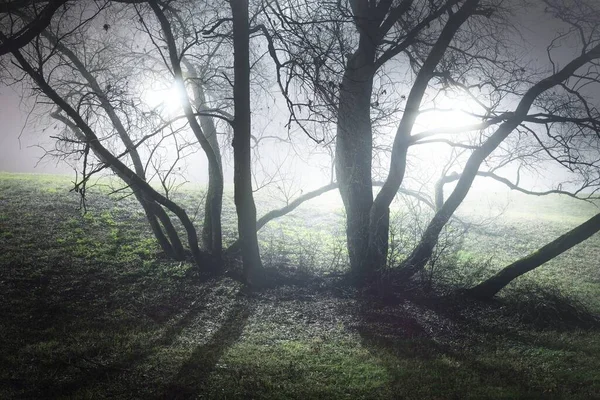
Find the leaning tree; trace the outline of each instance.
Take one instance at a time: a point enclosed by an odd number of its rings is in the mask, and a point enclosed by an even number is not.
[[[218,269],[222,261],[221,209],[224,185],[220,145],[217,139],[217,128],[233,129],[234,180],[239,238],[226,254],[233,255],[241,251],[246,281],[257,280],[262,267],[258,250],[256,214],[253,198],[251,174],[251,138],[258,142],[257,136],[251,135],[250,104],[250,60],[256,69],[261,55],[251,52],[248,4],[232,4],[233,10],[223,9],[210,2],[199,5],[195,2],[119,1],[62,2],[60,7],[54,8],[55,2],[21,1],[8,3],[0,11],[3,29],[0,37],[2,49],[11,53],[12,59],[3,68],[5,82],[20,82],[31,87],[41,111],[63,124],[64,129],[56,138],[60,143],[54,153],[60,156],[80,154],[83,161],[83,176],[75,188],[84,195],[86,181],[97,172],[109,169],[130,188],[144,210],[154,234],[167,256],[181,260],[187,256],[179,234],[172,221],[173,215],[180,220],[187,235],[188,248],[199,267]],[[208,161],[209,179],[201,244],[190,216],[170,196],[170,178],[186,159],[194,156],[194,146],[200,146]],[[176,87],[182,115],[173,115],[162,106],[149,105],[145,93],[152,89],[150,82]],[[292,203],[261,218],[261,225],[292,210],[315,193],[308,193]],[[162,189],[155,188],[151,183],[157,177]]]

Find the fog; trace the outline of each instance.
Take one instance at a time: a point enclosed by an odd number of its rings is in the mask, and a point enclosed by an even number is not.
[[[30,127],[26,126],[28,113],[25,105],[21,100],[21,94],[9,87],[0,86],[0,171],[11,172],[43,173],[56,174],[67,174],[74,171],[70,166],[58,160],[43,157],[45,153],[44,148],[53,148],[54,140],[50,138],[48,134],[35,133],[31,131]]]
[[[253,134],[257,137],[266,136],[272,138],[262,140],[254,154],[254,188],[260,190],[267,189],[288,194],[311,190],[332,181],[332,150],[314,142],[296,127],[289,129],[287,125],[289,112],[275,85],[270,98],[253,104]],[[74,168],[81,168],[72,160],[70,165],[63,161],[44,156],[46,149],[52,149],[56,142],[50,137],[52,130],[38,125],[26,116],[32,106],[32,98],[22,98],[17,89],[0,85],[0,171],[33,173],[74,174]],[[541,69],[548,69],[546,46],[557,29],[556,24],[551,25],[541,16],[523,15],[516,21],[524,36],[515,39],[522,49],[522,56]],[[423,167],[409,171],[404,187],[410,188],[411,182],[419,190],[423,183],[434,184],[439,177],[441,165],[448,148],[436,144],[424,146],[415,146],[410,151],[410,156]],[[525,171],[520,173],[520,181],[523,187],[534,190],[545,190],[554,188],[558,182],[568,181],[570,177],[563,168],[549,164],[540,166],[537,171]],[[197,184],[204,184],[208,181],[207,160],[198,147],[180,165],[178,181],[186,181]],[[464,120],[456,113],[448,115],[437,113],[423,119],[427,122],[415,124],[415,133],[449,123],[456,126],[464,125],[468,120]],[[223,136],[220,140],[224,149],[224,173],[226,185],[233,182],[233,169],[229,139]],[[507,191],[507,187],[491,179],[477,178],[473,186],[473,190],[494,191]],[[559,65],[573,56],[569,43],[563,43],[551,52]],[[373,178],[384,179],[390,161],[386,154],[379,156],[379,168],[384,173]],[[395,133],[396,124],[392,124],[380,134],[384,142],[391,143]],[[508,166],[498,171],[511,180],[515,178],[517,171],[516,166]],[[291,145],[279,139],[291,139]],[[169,108],[169,114],[176,113],[176,109]],[[155,98],[152,102],[160,101]],[[442,102],[441,107],[447,106]]]

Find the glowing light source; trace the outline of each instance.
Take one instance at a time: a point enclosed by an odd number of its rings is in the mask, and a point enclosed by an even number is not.
[[[172,116],[181,112],[182,104],[182,97],[184,96],[183,89],[178,85],[174,83],[170,85],[166,85],[161,83],[157,83],[148,87],[143,91],[143,98],[147,105],[155,109],[159,109]]]
[[[417,119],[415,133],[434,130],[443,133],[444,130],[474,125],[482,121],[473,114],[482,114],[482,108],[476,101],[463,95],[455,95],[446,96],[437,99],[434,106],[424,111]]]

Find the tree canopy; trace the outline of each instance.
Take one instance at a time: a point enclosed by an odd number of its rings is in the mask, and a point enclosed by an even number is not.
[[[559,194],[589,201],[596,199],[600,184],[600,120],[597,93],[600,76],[600,5],[591,0],[545,0],[540,3],[508,0],[359,0],[337,1],[293,0],[231,0],[228,8],[215,1],[106,0],[72,1],[12,0],[0,5],[0,75],[5,84],[23,85],[41,118],[60,125],[52,155],[73,161],[81,175],[75,184],[83,199],[89,177],[108,169],[132,190],[166,256],[180,260],[191,258],[201,270],[222,273],[230,257],[241,256],[244,281],[259,285],[263,270],[256,233],[264,224],[293,210],[297,205],[327,191],[339,188],[345,211],[349,271],[359,285],[387,273],[396,281],[406,281],[431,262],[443,231],[459,219],[454,215],[477,179],[484,178],[531,195]],[[303,188],[295,197],[284,182],[287,159],[278,160],[274,173],[262,176],[265,185],[274,184],[286,195],[286,206],[258,218],[253,193],[262,186],[256,174],[269,153],[283,151],[309,163],[316,151],[327,163],[323,187]],[[400,261],[390,256],[390,206],[399,195],[409,195],[432,210],[418,243]],[[483,283],[474,290],[481,297],[492,296],[510,281],[600,230],[593,219],[539,250],[546,256],[517,261],[494,278],[494,284]],[[189,215],[171,196],[186,174],[187,162],[196,156],[205,159],[208,179],[201,236]],[[225,171],[231,159],[239,240],[224,249],[221,224]],[[535,45],[525,45],[530,18],[547,19],[550,32],[535,35]],[[542,189],[531,186],[526,176],[557,170],[552,184]],[[268,128],[270,120],[284,120],[284,131]],[[545,57],[536,60],[529,55],[534,50]],[[181,239],[177,224],[183,225],[186,239]]]

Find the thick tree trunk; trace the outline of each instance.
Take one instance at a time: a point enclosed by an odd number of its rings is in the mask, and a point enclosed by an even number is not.
[[[476,286],[468,290],[468,293],[475,297],[482,299],[490,299],[512,281],[518,277],[540,266],[589,238],[600,231],[600,214],[597,215],[534,252],[523,258],[509,265],[490,278],[482,282]]]
[[[372,165],[372,127],[370,117],[370,104],[374,69],[373,65],[374,49],[371,45],[365,45],[371,47],[366,51],[362,45],[349,61],[344,76],[340,89],[340,100],[337,127],[336,150],[336,172],[340,192],[346,212],[347,230],[347,245],[350,261],[351,272],[359,279],[370,274],[372,270],[368,252],[369,236],[369,215],[373,200],[371,169]]]
[[[230,2],[233,20],[234,74],[234,111],[235,109],[233,148],[234,152],[234,197],[238,219],[238,228],[241,247],[244,275],[248,285],[258,284],[262,273],[262,263],[260,258],[256,227],[256,210],[253,197],[251,169],[251,125],[250,102],[249,30],[248,11],[248,0],[236,0]]]
[[[222,226],[221,219],[223,190],[224,186],[222,169],[220,164],[218,165],[209,165],[209,180],[205,203],[205,211],[203,228],[202,232],[202,236],[204,247],[210,252],[215,255],[220,255],[222,252]]]
[[[388,258],[390,219],[390,213],[389,206],[379,210],[372,207],[370,212],[368,237],[369,253],[369,257],[371,264],[372,272],[380,271],[387,266]]]

